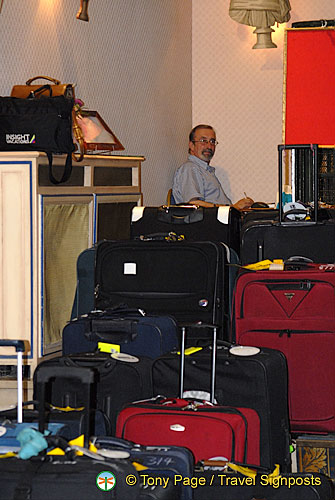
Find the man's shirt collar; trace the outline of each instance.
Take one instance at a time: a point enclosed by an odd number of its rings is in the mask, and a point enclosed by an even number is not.
[[[188,156],[188,160],[193,162],[211,173],[215,172],[215,168],[209,165],[208,163],[194,155],[190,154]]]

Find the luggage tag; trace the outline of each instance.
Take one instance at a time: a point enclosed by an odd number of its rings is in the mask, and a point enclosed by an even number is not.
[[[116,344],[112,344],[104,342],[98,342],[98,349],[100,352],[111,353],[120,353],[120,350],[121,346]]]
[[[185,353],[185,356],[194,354],[194,353],[199,351],[203,349],[202,347],[197,347],[193,346],[195,347],[190,347],[186,349],[185,350],[184,355]],[[179,355],[181,354],[179,350],[177,353]]]
[[[284,263],[282,259],[275,259],[272,261],[268,259],[266,259],[261,261],[247,265],[243,266],[243,268],[256,271],[259,270],[268,270],[266,269],[273,270],[284,270]]]

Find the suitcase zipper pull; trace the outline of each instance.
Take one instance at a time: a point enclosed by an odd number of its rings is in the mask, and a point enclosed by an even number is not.
[[[307,280],[306,281],[302,281],[300,284],[300,289],[303,290],[311,290],[312,286],[312,285],[311,281]]]
[[[292,330],[286,329],[285,330],[281,330],[279,333],[279,338],[283,337],[286,334],[290,339]]]

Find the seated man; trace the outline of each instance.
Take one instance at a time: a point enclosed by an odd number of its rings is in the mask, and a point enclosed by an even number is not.
[[[206,207],[210,207],[224,205],[231,205],[240,210],[248,208],[253,204],[253,200],[248,197],[243,198],[232,205],[232,203],[225,193],[218,179],[215,174],[215,168],[209,165],[210,162],[215,152],[215,148],[217,144],[215,131],[210,125],[198,125],[192,129],[189,138],[189,152],[188,161],[178,168],[174,176],[172,192],[175,203],[191,203]]]

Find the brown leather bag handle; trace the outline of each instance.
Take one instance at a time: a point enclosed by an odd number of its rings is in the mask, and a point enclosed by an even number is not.
[[[72,124],[73,134],[79,145],[79,152],[78,154],[74,153],[72,153],[72,159],[77,162],[78,162],[82,161],[84,154],[85,149],[84,144],[84,139],[82,131],[78,123],[77,118],[77,114],[75,109],[72,109]]]
[[[26,85],[31,85],[31,84],[34,80],[41,79],[45,79],[57,85],[59,85],[61,82],[58,80],[51,77],[45,76],[36,76],[26,81]]]

